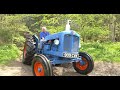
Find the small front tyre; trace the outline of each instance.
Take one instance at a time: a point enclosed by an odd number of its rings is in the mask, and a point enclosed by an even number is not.
[[[33,59],[32,64],[32,71],[34,76],[52,76],[52,73],[51,68],[53,68],[49,65],[51,65],[49,61],[45,59],[46,58],[41,55],[37,55],[39,56],[35,56]]]
[[[81,74],[86,75],[92,71],[94,67],[94,63],[92,57],[86,53],[82,52],[79,52],[79,56],[83,57],[82,58],[82,61],[78,62],[73,62],[73,66],[76,71]]]

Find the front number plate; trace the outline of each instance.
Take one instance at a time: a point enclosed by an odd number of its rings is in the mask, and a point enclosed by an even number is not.
[[[66,53],[63,53],[63,57],[70,58],[78,58],[79,56],[79,54]]]

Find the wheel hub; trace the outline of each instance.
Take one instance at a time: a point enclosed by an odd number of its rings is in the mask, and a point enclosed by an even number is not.
[[[38,72],[41,72],[43,70],[40,68],[38,68]]]
[[[85,65],[85,62],[82,60],[78,61],[80,62],[80,65]]]

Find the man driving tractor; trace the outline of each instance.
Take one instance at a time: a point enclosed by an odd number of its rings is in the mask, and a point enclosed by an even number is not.
[[[47,35],[50,35],[50,33],[48,32],[46,27],[42,27],[42,32],[40,32],[40,39],[44,39]]]
[[[46,27],[42,27],[42,32],[40,32],[40,49],[42,49],[42,44],[45,40],[45,37],[51,34],[48,32]]]

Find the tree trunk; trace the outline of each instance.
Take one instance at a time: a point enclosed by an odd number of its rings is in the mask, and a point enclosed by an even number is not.
[[[109,37],[112,42],[115,42],[115,19],[113,15],[110,15],[109,20],[110,18],[109,28],[110,32],[110,36]]]

